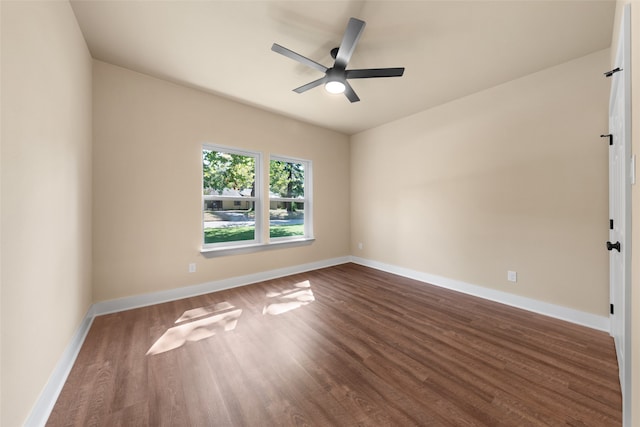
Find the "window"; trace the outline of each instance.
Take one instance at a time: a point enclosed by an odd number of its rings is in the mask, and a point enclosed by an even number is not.
[[[224,252],[228,249],[234,251],[254,250],[274,244],[301,244],[313,240],[311,213],[311,161],[272,156],[264,166],[269,168],[269,188],[264,190],[261,184],[262,154],[258,153],[205,144],[202,151],[202,206],[203,252]],[[268,212],[269,220],[267,224],[262,219]],[[263,227],[268,226],[268,232]]]
[[[272,157],[270,161],[269,186],[269,235],[271,239],[308,237],[312,236],[309,209],[310,201],[309,196],[310,162],[277,157]]]
[[[202,153],[203,199],[203,240],[204,246],[214,247],[229,246],[252,243],[259,243],[261,239],[260,194],[260,171],[261,157],[259,153],[248,152],[209,145],[204,145]]]

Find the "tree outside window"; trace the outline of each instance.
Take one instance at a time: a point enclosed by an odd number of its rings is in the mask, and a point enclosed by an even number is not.
[[[305,226],[305,194],[306,162],[280,158],[272,158],[270,162],[270,184],[269,188],[270,200],[270,237],[275,238],[293,236],[304,236],[309,234]]]

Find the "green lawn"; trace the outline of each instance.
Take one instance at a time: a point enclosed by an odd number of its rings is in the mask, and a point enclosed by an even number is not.
[[[215,243],[236,241],[249,240],[254,239],[254,235],[255,227],[249,226],[241,226],[239,227],[213,228],[208,228],[204,230],[205,238],[205,243]],[[286,225],[270,226],[270,237],[304,236],[304,224],[298,224],[296,225]]]

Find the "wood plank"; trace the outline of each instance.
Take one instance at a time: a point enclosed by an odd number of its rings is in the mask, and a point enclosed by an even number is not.
[[[353,264],[346,264],[243,287],[96,318],[47,424],[51,426],[172,425],[262,426],[303,425],[538,426],[565,425],[606,427],[621,425],[621,400],[615,352],[611,337],[605,333]],[[161,339],[168,340],[169,347],[153,345]],[[148,351],[162,347],[159,353]]]

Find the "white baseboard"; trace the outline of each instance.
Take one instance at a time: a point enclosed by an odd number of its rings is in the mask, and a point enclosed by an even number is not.
[[[609,317],[600,316],[585,312],[528,298],[444,277],[383,263],[352,256],[351,262],[376,269],[452,290],[515,307],[540,314],[559,319],[609,333],[610,329],[610,321]]]
[[[189,286],[146,294],[99,302],[93,305],[93,312],[95,316],[127,310],[205,294],[218,291],[251,284],[295,274],[346,263],[350,261],[350,257],[341,257],[305,264],[277,269],[248,275],[240,276]]]
[[[24,425],[27,427],[37,427],[45,425],[61,391],[73,366],[94,318],[92,308],[90,308],[73,336],[71,341],[63,353],[44,388],[32,409]]]

